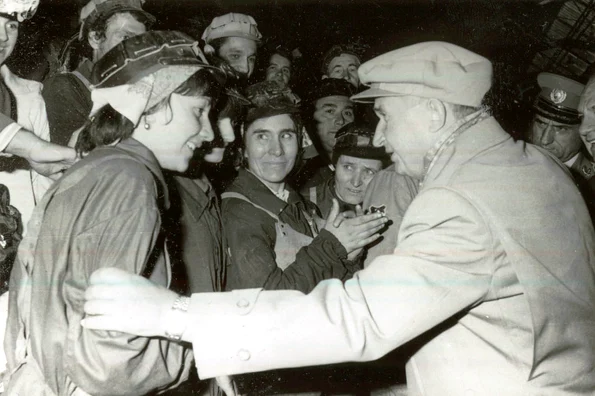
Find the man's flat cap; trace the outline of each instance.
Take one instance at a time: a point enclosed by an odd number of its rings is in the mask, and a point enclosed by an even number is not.
[[[484,96],[491,86],[492,72],[492,64],[488,59],[456,45],[444,42],[423,42],[386,53],[375,58],[361,65],[358,71],[361,82],[371,88],[354,96],[351,100],[369,102],[378,97],[399,96],[414,96],[437,99],[454,104],[479,107]]]

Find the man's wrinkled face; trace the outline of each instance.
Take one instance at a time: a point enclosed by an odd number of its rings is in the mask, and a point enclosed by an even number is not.
[[[317,135],[326,153],[331,156],[335,143],[335,135],[340,128],[354,121],[354,107],[353,103],[348,97],[335,95],[318,99],[316,103],[313,117],[317,125]]]
[[[541,115],[536,114],[531,127],[531,139],[532,143],[546,149],[562,161],[565,162],[571,159],[579,152],[583,144],[579,134],[579,126],[565,124],[551,120]]]
[[[417,179],[423,179],[425,166],[424,160],[426,155],[435,143],[435,133],[431,133],[432,115],[428,112],[425,99],[409,96],[400,96],[396,97],[382,97],[376,99],[374,109],[379,118],[374,137],[374,147],[385,147],[386,152],[390,155],[398,173],[410,176]]]
[[[332,78],[343,79],[347,81],[357,88],[360,84],[358,73],[357,71],[360,65],[360,60],[355,55],[343,53],[331,60],[328,67],[326,76]]]
[[[269,60],[269,64],[266,71],[266,81],[275,81],[282,89],[287,87],[289,83],[291,75],[291,64],[290,60],[278,54],[273,54]]]
[[[4,17],[0,17],[0,65],[5,63],[10,56],[14,49],[17,41],[19,28],[19,22]]]
[[[89,39],[89,43],[94,50],[94,62],[100,59],[110,50],[124,40],[145,33],[146,29],[145,25],[137,20],[131,13],[125,12],[127,13],[119,13],[115,14],[108,19],[104,38],[94,37],[96,32],[90,32]]]
[[[595,77],[592,77],[587,84],[583,92],[579,105],[579,112],[582,113],[582,122],[579,129],[580,136],[587,149],[593,157],[595,153]]]

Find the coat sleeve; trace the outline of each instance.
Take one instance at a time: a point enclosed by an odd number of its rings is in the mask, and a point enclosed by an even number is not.
[[[380,257],[344,284],[338,280],[322,281],[308,296],[295,291],[261,291],[254,289],[229,293],[193,295],[190,312],[192,321],[187,339],[192,339],[200,378],[274,369],[377,359],[464,309],[480,302],[489,290],[496,254],[504,254],[494,248],[497,244],[481,215],[468,201],[456,193],[446,190],[429,190],[414,201],[403,222],[399,245],[393,254]]]
[[[139,274],[142,273],[151,256],[160,227],[159,216],[157,208],[140,207],[120,213],[115,217],[93,226],[77,236],[72,248],[74,268],[67,271],[63,291],[66,303],[69,326],[64,354],[64,365],[66,373],[74,383],[90,394],[97,395],[140,395],[177,385],[187,377],[192,357],[190,350],[182,345],[159,338],[144,338],[116,332],[95,331],[82,328],[79,321],[83,318],[84,291],[88,285],[89,276],[97,269],[103,267],[116,267]]]
[[[50,140],[54,143],[67,146],[72,134],[84,124],[88,118],[90,109],[89,106],[89,99],[85,99],[77,89],[77,85],[73,84],[70,79],[76,78],[67,74],[55,76],[44,83],[42,94],[45,101],[50,131]]]
[[[274,222],[270,220],[268,215],[248,203],[232,198],[234,204],[225,204],[223,214],[223,221],[225,233],[231,254],[231,264],[228,268],[227,274],[228,278],[227,290],[261,287],[267,290],[298,290],[304,292],[309,292],[322,280],[330,278],[343,278],[347,271],[342,261],[346,256],[344,248],[332,234],[324,230],[307,246],[301,248],[296,255],[296,260],[283,270],[277,267],[274,249],[276,236]]]

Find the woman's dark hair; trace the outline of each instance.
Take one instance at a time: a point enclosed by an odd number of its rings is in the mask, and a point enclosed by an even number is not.
[[[116,111],[110,105],[106,105],[97,112],[84,126],[77,140],[75,147],[76,151],[80,154],[88,153],[95,148],[112,144],[118,141],[131,137],[135,127],[132,122]],[[212,69],[205,68],[198,71],[176,89],[172,92],[184,96],[208,96],[215,102],[221,89],[221,85],[215,77]],[[145,114],[152,114],[156,112],[164,106],[169,106],[171,94],[164,99],[145,111]]]

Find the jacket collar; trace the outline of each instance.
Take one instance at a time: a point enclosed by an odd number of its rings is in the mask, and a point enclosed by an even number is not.
[[[289,192],[289,197],[287,203],[275,196],[272,191],[259,180],[256,176],[244,169],[240,169],[237,177],[228,190],[230,191],[241,193],[251,201],[267,209],[276,214],[279,214],[290,204],[302,202],[301,196],[286,184],[286,188]]]
[[[481,153],[496,145],[501,143],[506,140],[512,139],[510,135],[504,131],[495,119],[486,112],[480,114],[476,113],[474,118],[465,117],[466,121],[455,130],[443,139],[430,151],[426,157],[427,162],[425,175],[420,183],[420,189],[434,181],[439,177],[446,177],[448,172],[453,173],[462,165]]]
[[[167,210],[170,204],[168,191],[163,173],[156,157],[148,148],[138,141],[133,138],[128,138],[118,143],[114,148],[122,151],[133,157],[147,167],[153,175],[157,183],[159,194],[159,200],[163,199],[164,206]]]
[[[83,62],[77,67],[76,71],[78,72],[90,81],[91,77],[92,71],[94,64],[92,61],[87,58],[85,58]]]
[[[572,170],[580,174],[585,180],[589,180],[595,176],[595,163],[589,160],[589,159],[583,152],[579,152],[576,159],[571,167]]]
[[[349,210],[354,212],[356,205],[351,204],[344,201],[339,197],[336,191],[336,185],[335,176],[333,173],[333,176],[329,178],[325,181],[323,185],[323,189],[328,191],[332,198],[336,198],[339,204],[340,210],[342,212]],[[362,204],[363,206],[363,201]]]

